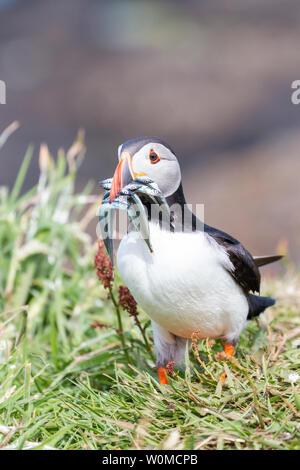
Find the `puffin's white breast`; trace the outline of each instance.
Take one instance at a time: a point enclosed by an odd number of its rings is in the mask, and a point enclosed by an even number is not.
[[[188,338],[196,330],[200,330],[202,337],[238,336],[245,325],[248,312],[248,305],[246,297],[226,269],[234,269],[225,250],[212,239],[202,232],[185,233],[172,233],[160,230],[156,224],[150,223],[150,237],[153,248],[152,254],[137,232],[129,232],[122,240],[117,253],[117,266],[124,281],[144,311],[157,323],[171,332],[179,336]]]

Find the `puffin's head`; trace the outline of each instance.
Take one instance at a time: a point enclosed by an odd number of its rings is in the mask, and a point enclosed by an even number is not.
[[[157,184],[160,190],[165,197],[172,195],[179,187],[181,180],[181,175],[179,163],[174,153],[168,145],[156,137],[141,137],[126,142],[119,146],[118,152],[119,162],[114,175],[110,193],[110,201],[113,201],[116,196],[120,193],[121,189],[137,177],[142,175],[150,178]]]

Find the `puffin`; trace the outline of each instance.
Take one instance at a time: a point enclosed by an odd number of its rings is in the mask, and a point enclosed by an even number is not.
[[[179,365],[183,362],[187,343],[190,345],[192,336],[196,330],[198,339],[212,338],[220,339],[227,358],[233,355],[241,333],[250,321],[275,304],[275,298],[259,296],[261,279],[259,267],[281,259],[279,255],[253,257],[239,241],[227,233],[204,223],[192,213],[185,199],[181,177],[181,170],[177,157],[171,147],[158,137],[141,137],[124,142],[118,149],[119,163],[113,176],[109,198],[111,202],[118,196],[124,187],[142,175],[155,182],[165,199],[172,215],[172,223],[163,223],[157,211],[151,211],[149,200],[140,198],[147,212],[151,244],[151,251],[147,246],[134,227],[131,227],[121,240],[117,251],[116,262],[120,275],[137,302],[151,319],[159,382],[168,385],[167,365],[172,362]],[[221,377],[222,383],[226,376],[224,372]]]

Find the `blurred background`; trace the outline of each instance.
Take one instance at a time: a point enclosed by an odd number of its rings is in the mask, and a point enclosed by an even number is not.
[[[86,132],[87,156],[79,174],[78,188],[82,188],[89,179],[99,180],[111,176],[116,165],[118,145],[128,139],[143,135],[156,135],[167,141],[174,149],[181,162],[186,199],[190,202],[205,204],[205,221],[226,231],[241,240],[254,255],[269,254],[275,251],[279,241],[287,239],[291,257],[296,263],[300,263],[300,107],[291,103],[291,83],[300,78],[300,2],[296,0],[229,0],[223,3],[217,0],[153,1],[135,0],[0,0],[0,77],[7,85],[7,105],[0,105],[0,130],[15,120],[19,120],[22,127],[10,138],[0,155],[0,184],[12,185],[28,144],[35,143],[35,156],[26,186],[36,183],[40,142],[47,142],[53,155],[61,147],[69,147],[81,126]]]

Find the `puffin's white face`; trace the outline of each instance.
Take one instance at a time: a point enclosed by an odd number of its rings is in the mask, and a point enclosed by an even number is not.
[[[139,174],[143,173],[155,182],[165,197],[169,196],[177,190],[181,180],[181,174],[179,164],[175,155],[170,150],[160,143],[149,143],[143,147],[133,156],[132,163],[133,169],[135,173]]]
[[[163,195],[167,197],[173,194],[179,187],[181,180],[181,173],[179,164],[177,159],[171,150],[160,142],[147,142],[145,138],[141,138],[141,144],[137,146],[137,151],[131,153],[131,150],[135,150],[134,146],[126,143],[120,146],[118,150],[119,164],[115,172],[111,189],[111,195],[110,199],[113,200],[123,187],[138,176],[144,175],[152,179],[158,186]],[[143,145],[143,139],[145,139],[145,144]]]

